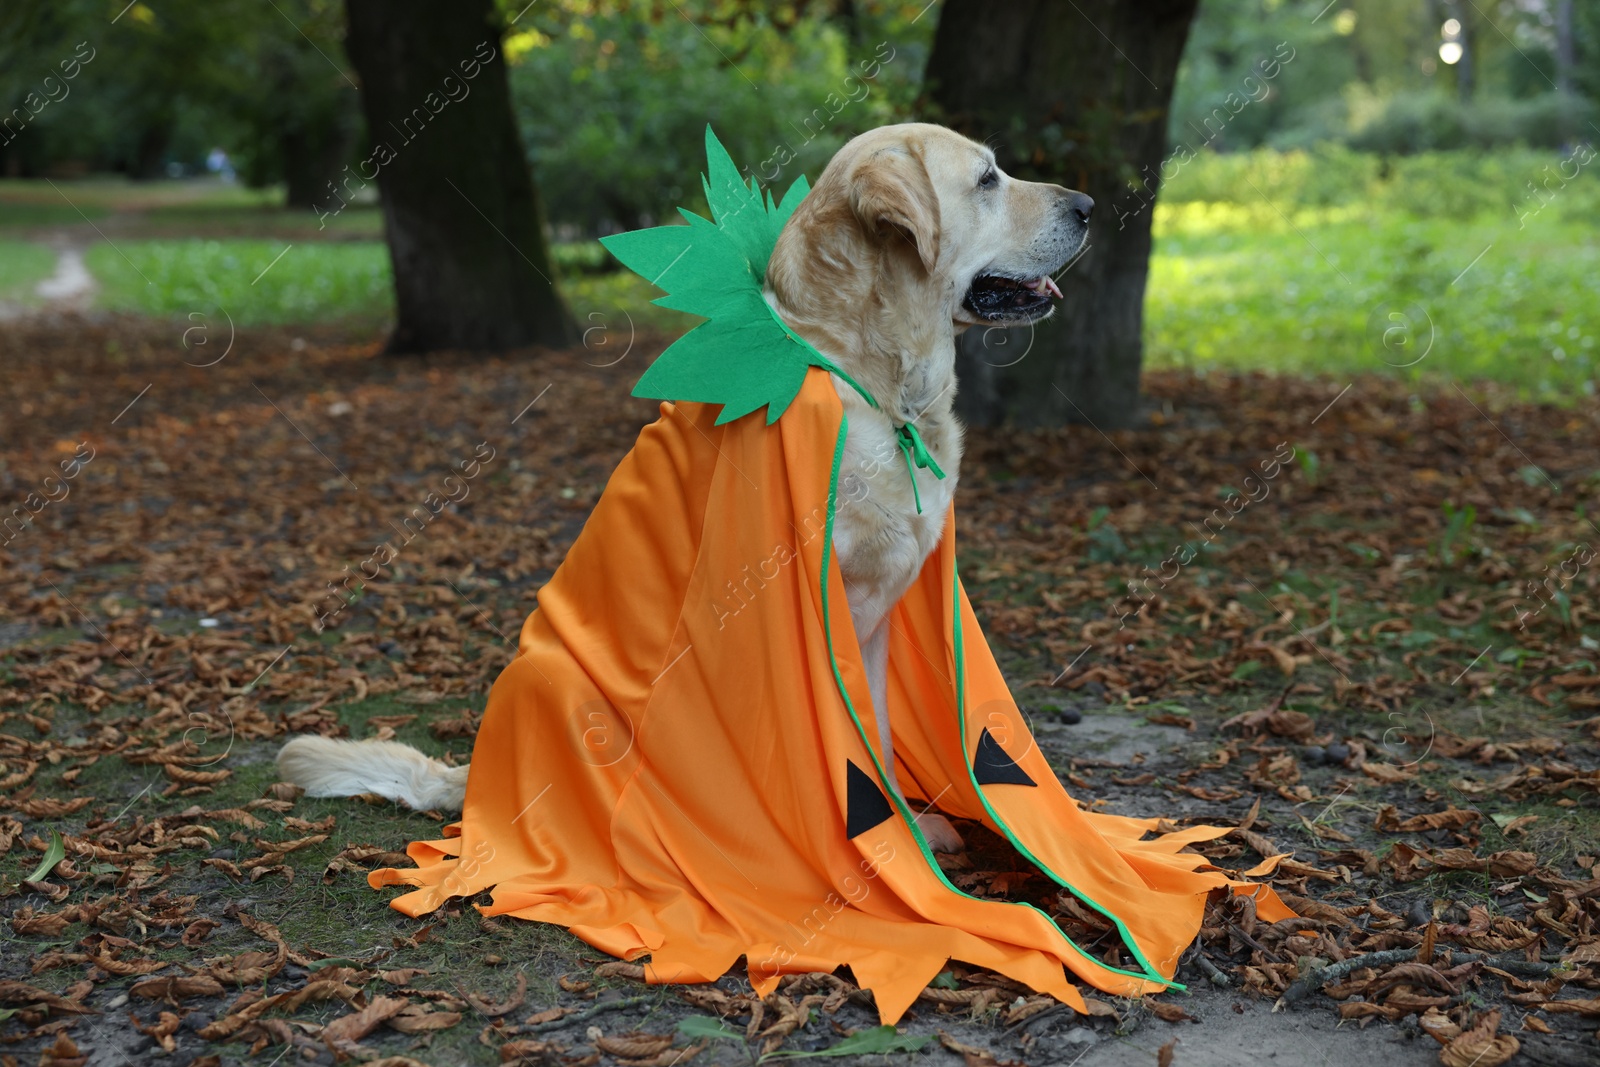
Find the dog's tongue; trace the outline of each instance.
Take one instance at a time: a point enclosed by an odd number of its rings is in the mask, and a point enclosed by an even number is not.
[[[1062,293],[1052,277],[1044,275],[1030,283],[1028,287],[1036,292],[1049,294],[1056,298],[1062,298]]]

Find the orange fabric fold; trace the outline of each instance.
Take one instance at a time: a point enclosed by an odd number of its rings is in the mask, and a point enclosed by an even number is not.
[[[774,425],[755,414],[716,427],[717,407],[666,404],[615,472],[584,529],[522,628],[518,654],[493,686],[474,749],[463,816],[445,840],[411,844],[415,869],[374,871],[371,885],[415,887],[392,905],[412,917],[429,913],[449,897],[494,890],[485,913],[560,924],[594,947],[629,960],[647,955],[650,982],[711,982],[745,958],[752,985],[765,994],[783,974],[848,967],[893,1023],[951,958],[993,970],[1082,1009],[1074,978],[1111,993],[1133,995],[1164,989],[1197,931],[1208,892],[1250,892],[1268,922],[1293,915],[1267,886],[1233,879],[1182,846],[1226,832],[1205,826],[1149,838],[1156,822],[1088,812],[1070,798],[1035,744],[992,657],[956,574],[954,523],[893,615],[889,702],[901,783],[911,792],[1006,836],[1047,875],[1113,921],[1136,964],[1115,968],[1075,946],[1045,913],[1028,905],[971,897],[949,883],[883,779],[870,695],[829,533],[837,496],[837,460],[846,424],[830,375],[812,369],[799,396]]]

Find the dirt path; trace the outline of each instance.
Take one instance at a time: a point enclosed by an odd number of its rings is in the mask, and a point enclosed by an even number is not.
[[[25,319],[69,313],[85,313],[91,311],[98,284],[87,268],[85,254],[93,240],[92,236],[79,232],[83,227],[51,229],[33,237],[36,242],[50,248],[57,256],[54,272],[32,288],[29,299],[18,301],[0,300],[0,322],[10,323]]]
[[[43,313],[70,312],[86,312],[91,310],[98,284],[88,269],[85,260],[88,245],[74,234],[63,232],[51,242],[58,256],[54,273],[35,287],[34,294],[45,303],[37,310]]]
[[[1286,1067],[1340,1067],[1344,1065],[1371,1064],[1386,1067],[1437,1067],[1440,1047],[1430,1039],[1413,1037],[1399,1028],[1384,1026],[1361,1030],[1327,1012],[1272,1013],[1269,1005],[1255,998],[1196,987],[1197,991],[1178,1002],[1197,1022],[1173,1026],[1153,1021],[1124,1036],[1110,1036],[1088,1047],[1075,1067],[1147,1067],[1158,1062],[1159,1049],[1174,1039],[1173,1067],[1237,1067],[1248,1064],[1277,1064]],[[1063,1062],[1073,1064],[1071,1055]]]
[[[56,272],[34,287],[34,293],[45,301],[47,310],[88,310],[97,286],[83,259],[85,245],[63,234],[56,244]]]

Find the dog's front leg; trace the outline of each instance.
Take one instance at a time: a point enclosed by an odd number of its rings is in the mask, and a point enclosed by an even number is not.
[[[870,635],[862,641],[861,649],[873,702],[878,733],[885,769],[891,787],[902,800],[905,795],[898,784],[887,694],[889,620],[884,616]],[[965,843],[947,819],[935,813],[926,811],[915,816],[919,828],[933,850],[939,852],[958,852],[963,850]]]

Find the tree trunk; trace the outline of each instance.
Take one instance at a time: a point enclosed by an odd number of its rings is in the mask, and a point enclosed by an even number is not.
[[[946,0],[927,68],[932,118],[993,144],[1005,170],[1019,177],[1056,182],[1084,191],[1097,202],[1086,251],[1059,279],[1064,296],[1053,319],[1034,328],[1008,331],[969,329],[961,341],[959,409],[968,421],[989,425],[1003,419],[1024,427],[1088,421],[1100,426],[1127,426],[1137,422],[1143,305],[1151,241],[1151,208],[1166,143],[1167,120],[1176,73],[1199,0],[1013,0],[1001,6],[980,0]]]
[[[1463,53],[1455,66],[1459,99],[1464,103],[1470,103],[1475,93],[1478,43],[1478,29],[1473,17],[1474,12],[1467,9],[1472,5],[1464,6],[1456,0],[1447,0],[1447,7],[1451,16],[1457,20],[1461,27],[1459,38]]]
[[[294,209],[315,210],[327,200],[329,185],[343,177],[341,170],[349,158],[355,141],[355,130],[341,120],[342,116],[335,114],[308,116],[295,126],[280,133],[279,147],[286,187],[286,206]]]
[[[1573,5],[1572,0],[1558,0],[1556,15],[1556,80],[1558,92],[1570,96],[1573,92],[1573,69],[1575,65],[1574,30]]]
[[[397,297],[397,326],[388,346],[391,352],[417,352],[451,348],[498,350],[533,344],[564,345],[576,341],[576,325],[555,288],[542,211],[514,119],[501,45],[502,30],[489,0],[347,0],[347,51],[359,76],[363,109],[374,146],[373,156],[344,172],[343,189],[352,191],[377,174]]]
[[[170,116],[164,113],[149,118],[140,133],[129,166],[129,177],[136,181],[150,181],[165,177],[165,159],[171,139],[173,121]]]

